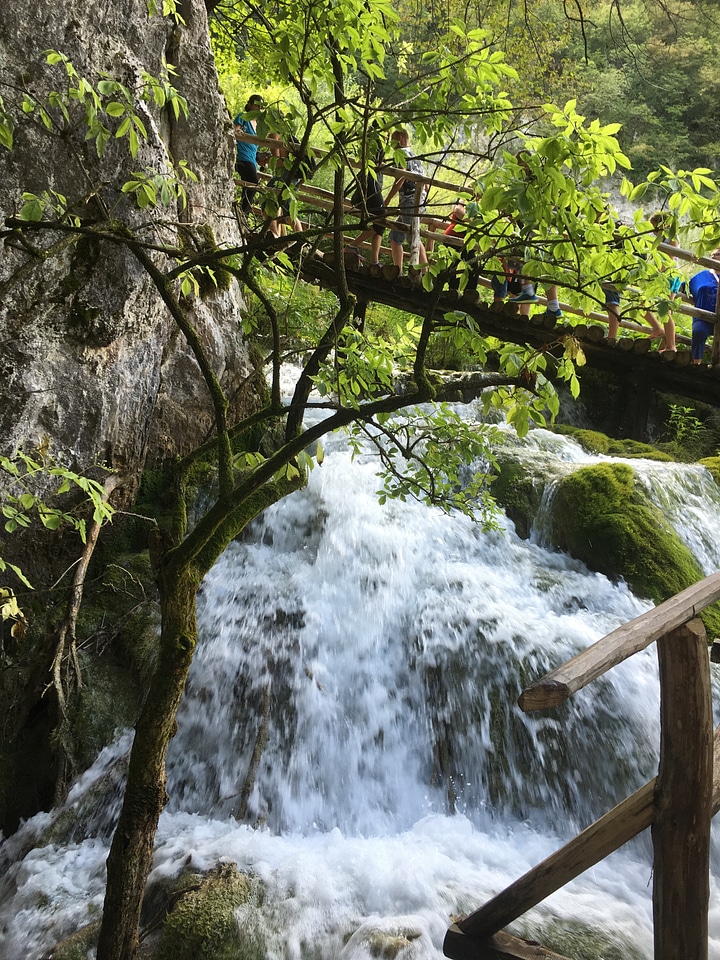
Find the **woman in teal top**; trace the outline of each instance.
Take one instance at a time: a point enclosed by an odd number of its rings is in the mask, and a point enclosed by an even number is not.
[[[258,145],[242,140],[236,140],[236,155],[235,168],[237,173],[243,181],[258,184],[258,166],[257,161]],[[246,117],[241,112],[234,120],[234,134],[243,133],[257,136],[256,120],[254,116]],[[262,96],[256,94],[251,96],[244,108],[244,114],[256,114],[264,108],[264,102]],[[241,206],[244,213],[248,213],[251,208],[252,200],[256,191],[254,187],[244,187],[243,190]]]

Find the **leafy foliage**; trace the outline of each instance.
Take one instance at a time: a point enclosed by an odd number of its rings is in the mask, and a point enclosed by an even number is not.
[[[19,451],[12,458],[0,456],[0,471],[4,476],[2,500],[0,510],[5,519],[4,528],[7,533],[12,533],[18,529],[30,527],[34,516],[47,530],[56,530],[63,526],[68,526],[77,532],[84,544],[86,536],[86,521],[79,511],[78,504],[67,510],[53,505],[52,501],[68,493],[75,487],[84,495],[82,504],[88,503],[92,510],[92,520],[100,525],[111,520],[115,510],[106,502],[102,484],[51,461],[40,462]],[[0,573],[10,569],[27,587],[31,585],[20,568],[0,556]],[[55,490],[41,495],[37,493],[39,481],[44,483],[53,478],[57,483]]]

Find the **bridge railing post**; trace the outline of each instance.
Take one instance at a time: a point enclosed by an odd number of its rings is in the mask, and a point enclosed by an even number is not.
[[[654,853],[653,911],[654,923],[654,960],[708,960],[708,926],[710,839],[713,785],[712,704],[708,647],[704,627],[700,619],[694,619],[658,639],[658,654],[661,695],[661,738],[659,771],[656,783],[655,812],[652,833]]]

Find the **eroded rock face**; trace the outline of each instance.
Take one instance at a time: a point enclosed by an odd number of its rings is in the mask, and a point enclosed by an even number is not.
[[[16,0],[0,5],[0,58],[6,85],[2,93],[5,111],[15,119],[13,151],[0,147],[0,223],[19,213],[23,192],[55,191],[71,200],[84,228],[115,217],[129,223],[137,237],[154,244],[178,244],[178,222],[193,225],[184,242],[201,245],[210,238],[233,245],[239,238],[233,212],[231,124],[218,87],[208,39],[206,13],[202,0],[183,0],[184,27],[170,19],[148,14],[145,0],[129,0],[90,6],[71,0]],[[83,470],[98,459],[113,468],[137,474],[147,458],[152,462],[186,451],[205,438],[213,423],[210,399],[196,363],[150,276],[131,250],[100,237],[45,230],[33,232],[30,249],[16,236],[6,236],[0,260],[0,452],[47,450],[64,463]],[[178,71],[173,83],[188,100],[190,117],[176,121],[170,109],[143,103],[140,114],[148,135],[133,160],[124,139],[111,136],[101,159],[92,140],[87,141],[80,111],[71,109],[70,125],[51,107],[52,129],[47,129],[38,113],[22,113],[21,105],[24,94],[44,103],[49,91],[65,91],[78,83],[62,63],[48,66],[43,52],[54,48],[69,58],[78,75],[97,85],[103,71],[135,90],[142,82],[143,71],[161,77],[166,60]],[[217,377],[232,396],[251,370],[238,323],[242,300],[236,283],[230,289],[193,301],[189,314]],[[151,169],[165,174],[180,159],[186,159],[199,180],[187,183],[189,205],[174,204],[158,213],[141,209],[119,188],[136,170]],[[253,405],[254,398],[240,391],[235,410]],[[167,269],[168,260],[151,252],[155,264]]]

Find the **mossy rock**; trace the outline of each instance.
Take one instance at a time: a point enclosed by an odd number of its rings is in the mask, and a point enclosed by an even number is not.
[[[515,526],[517,534],[523,539],[527,539],[542,499],[545,483],[541,477],[535,476],[523,462],[513,457],[499,459],[499,470],[492,483],[491,492],[495,500],[504,510]]]
[[[552,429],[557,434],[570,437],[575,440],[589,453],[604,455],[608,453],[610,442],[610,438],[605,434],[597,431],[561,424],[556,424]]]
[[[611,438],[607,452],[609,456],[622,457],[628,459],[636,458],[653,460],[663,462],[673,462],[673,457],[652,445],[629,439],[616,440]]]
[[[624,579],[636,595],[660,603],[702,579],[704,575],[695,557],[666,521],[663,515],[644,495],[635,483],[633,469],[627,464],[604,463],[581,468],[558,482],[551,506],[550,535],[555,545],[611,579]],[[702,618],[711,637],[717,636],[720,629],[720,610],[715,604],[704,611]]]
[[[257,920],[253,920],[253,904],[255,897],[255,884],[245,875],[239,872],[234,864],[220,864],[182,895],[165,919],[159,945],[154,954],[154,960],[266,960],[266,951]],[[249,907],[242,921],[238,917],[238,911],[244,907]]]
[[[627,458],[638,458],[654,460],[665,462],[672,462],[674,458],[666,452],[653,445],[629,439],[618,439],[612,438],[601,432],[564,425],[558,425],[553,430],[558,434],[573,437],[588,453]]]
[[[398,924],[387,927],[374,925],[371,921],[365,923],[347,938],[340,957],[351,957],[368,956],[377,960],[400,960],[404,957],[424,956],[428,946],[427,940],[420,929],[404,924]]]
[[[127,670],[103,658],[91,656],[81,650],[80,656],[83,684],[79,691],[77,705],[71,717],[71,733],[76,762],[80,770],[88,769],[103,748],[114,740],[119,730],[133,726],[137,719],[140,705],[140,689]]]
[[[705,467],[711,474],[716,484],[720,487],[720,456],[710,457],[704,458],[698,461],[698,465]]]
[[[90,950],[96,947],[100,926],[99,920],[78,930],[54,946],[51,956],[55,960],[87,960]]]

